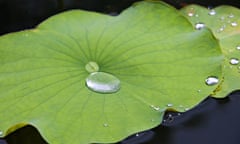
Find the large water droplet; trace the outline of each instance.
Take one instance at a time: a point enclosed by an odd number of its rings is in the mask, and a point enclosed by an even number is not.
[[[230,59],[230,64],[235,65],[239,64],[239,59],[235,58],[231,58],[233,59]]]
[[[200,30],[205,27],[205,24],[203,23],[196,23],[195,25],[195,29],[198,30]]]
[[[116,77],[108,73],[102,72],[93,72],[87,77],[86,82],[87,87],[91,90],[98,93],[114,93],[118,91],[119,91],[120,87],[120,80]]]
[[[231,26],[236,27],[238,25],[237,22],[233,22],[232,21]]]
[[[99,71],[99,67],[97,63],[92,61],[88,62],[85,66],[85,69],[90,73],[96,72]]]
[[[216,15],[216,11],[213,9],[211,9],[208,14],[211,16]]]
[[[205,81],[206,84],[210,86],[215,85],[219,82],[219,79],[218,78],[214,76],[209,76],[211,77],[208,77]]]

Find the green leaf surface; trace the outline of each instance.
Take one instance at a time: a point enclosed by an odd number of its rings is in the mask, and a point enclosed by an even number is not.
[[[208,76],[216,76],[222,82],[222,67],[223,57],[217,41],[208,29],[200,30],[195,30],[185,17],[175,9],[161,2],[141,2],[132,6],[116,17],[90,12],[78,10],[69,11],[52,17],[41,24],[36,29],[5,35],[0,38],[0,114],[0,129],[4,136],[18,128],[27,124],[35,126],[50,144],[62,144],[109,143],[118,141],[131,134],[155,127],[161,123],[164,112],[168,107],[180,111],[193,107],[216,89],[218,85],[209,86],[204,83]],[[87,87],[86,81],[87,77],[103,85],[108,80],[107,85],[113,83],[120,87],[117,91],[106,93],[96,92]],[[102,77],[89,77],[91,72],[101,72]]]
[[[219,87],[215,94],[216,97],[223,97],[231,92],[235,90],[240,90],[240,64],[239,66],[240,53],[240,10],[237,8],[229,6],[221,6],[213,9],[209,9],[196,5],[189,5],[181,10],[183,14],[187,17],[194,26],[198,23],[202,23],[206,25],[206,27],[210,28],[215,36],[219,41],[221,48],[225,58],[223,65],[223,72],[224,80]]]

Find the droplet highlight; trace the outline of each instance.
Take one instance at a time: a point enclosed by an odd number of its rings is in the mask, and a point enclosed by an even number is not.
[[[151,104],[151,108],[152,108],[157,111],[161,110],[160,107],[159,107],[152,105]]]
[[[235,58],[231,58],[233,59],[230,59],[230,64],[234,65],[238,65],[239,63],[239,59]]]
[[[86,86],[91,90],[98,93],[105,93],[103,94],[110,93],[114,93],[119,91],[120,87],[120,80],[118,78],[111,74],[103,72],[92,72],[86,79]]]
[[[208,86],[212,86],[218,84],[219,80],[218,78],[214,76],[212,76],[208,77],[205,81],[205,82]]]
[[[99,71],[99,67],[97,63],[93,61],[89,61],[91,62],[88,62],[85,66],[86,71],[90,73],[96,72]]]
[[[229,14],[228,18],[229,17],[230,18],[234,18],[234,15],[233,14]]]
[[[204,28],[205,26],[205,24],[203,23],[196,23],[195,25],[195,29],[198,30],[200,30]]]
[[[0,136],[3,136],[3,131],[0,131]]]

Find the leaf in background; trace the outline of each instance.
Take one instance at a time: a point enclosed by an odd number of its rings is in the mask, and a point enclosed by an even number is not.
[[[223,65],[224,80],[216,92],[214,96],[217,97],[223,97],[231,92],[235,90],[240,90],[240,66],[239,62],[240,58],[240,10],[234,7],[228,6],[221,6],[213,9],[209,9],[196,5],[189,5],[181,10],[182,12],[190,21],[195,26],[200,23],[204,24],[207,27],[211,29],[215,36],[219,41],[221,48],[225,58]]]
[[[107,143],[119,141],[131,134],[151,128],[160,124],[166,108],[172,108],[181,111],[194,106],[210,94],[217,88],[217,84],[206,85],[205,80],[210,76],[216,76],[220,82],[222,78],[222,70],[221,65],[223,58],[217,41],[209,30],[195,30],[189,22],[175,9],[161,2],[140,2],[129,8],[116,17],[90,12],[78,10],[70,11],[57,15],[47,20],[35,29],[6,35],[0,38],[0,114],[0,126],[3,136],[27,124],[35,126],[49,143],[57,144],[64,143],[76,144],[93,143]]]

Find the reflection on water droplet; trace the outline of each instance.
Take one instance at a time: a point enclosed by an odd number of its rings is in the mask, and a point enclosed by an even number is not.
[[[195,29],[198,30],[200,30],[205,27],[205,24],[203,23],[196,23],[195,25]]]
[[[230,59],[230,64],[235,65],[239,64],[239,59],[235,58],[231,58],[233,59]]]
[[[208,77],[205,81],[206,84],[210,86],[215,85],[219,82],[219,79],[218,78],[214,76],[209,76],[211,77]]]
[[[199,94],[201,91],[202,90],[198,90]]]
[[[102,72],[92,72],[86,79],[86,86],[91,90],[98,93],[114,93],[118,91],[119,91],[120,87],[120,80],[114,76],[108,73]]]
[[[174,105],[170,103],[166,105],[168,106],[166,107],[172,107]]]
[[[210,10],[208,14],[211,16],[216,15],[216,11],[213,9],[211,10]]]
[[[3,131],[0,131],[0,136],[4,135],[3,134]]]
[[[109,125],[106,123],[103,124],[104,127],[108,127]]]
[[[236,27],[238,25],[237,22],[233,22],[232,21],[231,26]]]

